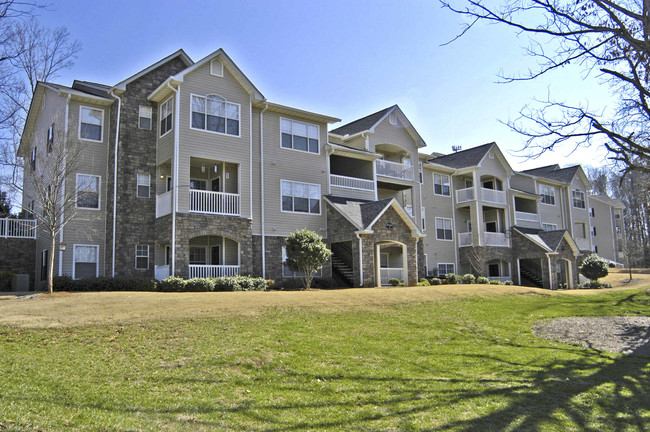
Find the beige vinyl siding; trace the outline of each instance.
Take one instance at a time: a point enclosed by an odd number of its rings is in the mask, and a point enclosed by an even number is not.
[[[451,194],[454,194],[453,181],[450,187],[450,197],[434,194],[434,185],[433,180],[434,172],[440,174],[449,175],[452,182],[453,178],[449,173],[438,171],[434,171],[425,166],[423,171],[422,200],[426,215],[425,219],[426,229],[424,232],[427,236],[423,238],[424,253],[427,254],[429,269],[437,268],[437,263],[454,263],[457,269],[456,256],[457,233],[459,230],[457,226],[453,226],[454,216],[454,208]],[[452,219],[452,229],[454,241],[441,241],[436,239],[436,218],[445,218]]]
[[[562,188],[551,183],[547,183],[538,179],[537,182],[537,194],[541,193],[540,185],[545,185],[555,187],[555,205],[545,204],[540,201],[538,209],[541,223],[554,224],[558,225],[558,229],[566,229],[562,215],[563,198],[562,195],[563,193]]]
[[[261,162],[260,117],[261,109],[254,108],[252,112],[253,142],[253,168],[252,173],[253,195],[252,200],[253,202],[252,235],[261,235],[261,185],[262,181],[261,176]]]
[[[186,75],[183,82],[180,86],[180,117],[174,126],[179,128],[180,139],[179,178],[179,212],[188,212],[190,165],[190,157],[197,157],[227,162],[239,165],[238,190],[241,195],[241,217],[251,218],[250,209],[250,127],[251,123],[250,114],[250,98],[247,92],[242,88],[224,64],[224,77],[209,75],[209,63]],[[191,94],[202,96],[209,94],[215,94],[226,98],[228,102],[240,104],[240,136],[234,136],[190,128],[191,110]]]
[[[374,191],[370,191],[359,189],[348,188],[344,187],[332,186],[331,189],[331,195],[344,197],[358,199],[371,200],[375,200],[375,195]],[[327,194],[326,190],[323,194]]]
[[[366,148],[366,138],[361,136],[359,136],[350,140],[344,141],[343,145],[361,150],[365,150]]]
[[[598,255],[612,261],[619,262],[615,248],[615,229],[613,223],[613,216],[611,206],[596,199],[590,197],[589,202],[590,207],[595,209],[595,218],[590,218],[592,227],[596,227],[596,236],[592,236],[593,244],[598,247]]]
[[[81,147],[81,156],[76,167],[70,167],[66,177],[66,190],[76,190],[76,173],[100,176],[100,189],[99,210],[93,209],[75,208],[75,217],[64,227],[64,240],[67,245],[66,250],[63,254],[63,274],[73,275],[73,253],[75,244],[99,245],[99,276],[104,275],[107,196],[107,175],[110,108],[97,106],[77,101],[71,99],[69,109],[69,123],[68,143],[72,152],[77,145]],[[78,139],[80,105],[104,110],[102,130],[103,142],[96,142]]]
[[[569,203],[569,207],[571,211],[571,216],[574,224],[577,222],[589,224],[589,206],[588,197],[585,185],[581,179],[579,175],[576,175],[572,181],[569,187],[568,194]],[[585,205],[584,209],[574,207],[572,197],[572,191],[577,189],[583,193]]]
[[[327,135],[327,125],[299,118],[293,118],[273,112],[267,110],[264,114],[264,163],[265,177],[264,182],[265,192],[265,230],[267,235],[278,236],[286,236],[296,229],[307,228],[315,231],[322,236],[326,236],[326,214],[322,198],[320,205],[320,215],[285,212],[281,212],[281,180],[286,180],[306,183],[319,184],[321,189],[321,196],[327,193],[328,182],[327,155],[324,146]],[[319,125],[320,154],[294,150],[281,147],[280,117]]]
[[[152,120],[155,124],[151,127],[156,131],[157,140],[156,155],[156,160],[158,165],[173,158],[174,150],[174,143],[175,129],[178,125],[178,121],[175,117],[175,111],[173,117],[173,126],[171,130],[160,138],[160,107],[163,103],[158,103],[158,109],[153,110],[156,115]],[[166,99],[162,102],[165,102],[169,99]],[[174,96],[172,96],[172,100],[174,100]]]
[[[535,188],[535,182],[533,178],[526,176],[514,174],[511,179],[510,182],[511,187],[520,190],[535,194],[538,194],[538,192]]]

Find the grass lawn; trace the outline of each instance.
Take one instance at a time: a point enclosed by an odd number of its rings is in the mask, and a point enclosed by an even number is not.
[[[437,302],[424,296],[422,301],[368,302],[351,307],[306,307],[285,302],[243,314],[172,316],[165,320],[130,320],[52,328],[0,327],[0,430],[242,430],[265,431],[310,430],[431,430],[486,431],[647,430],[650,423],[650,358],[604,353],[539,339],[532,334],[531,327],[540,320],[566,316],[611,315],[650,315],[650,293],[646,287],[584,295],[552,295],[530,290],[518,294],[449,297]],[[51,299],[30,301],[0,301],[0,316],[18,314],[28,316],[27,304],[36,309]],[[67,296],[77,306],[92,295]],[[388,290],[409,297],[410,288]],[[312,293],[292,293],[297,297]]]

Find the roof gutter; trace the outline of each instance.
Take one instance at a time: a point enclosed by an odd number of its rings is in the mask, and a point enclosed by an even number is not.
[[[265,257],[265,209],[264,186],[265,183],[264,178],[264,112],[268,109],[269,105],[265,101],[264,107],[260,113],[260,176],[261,210],[261,243],[262,265],[262,276],[265,280],[265,266],[266,262]]]
[[[118,103],[116,119],[116,129],[114,149],[114,175],[113,180],[114,184],[113,193],[113,209],[112,232],[112,254],[111,273],[112,277],[115,277],[115,259],[116,253],[115,249],[116,245],[116,221],[117,189],[118,159],[119,134],[120,130],[121,100],[121,98],[111,89],[110,94],[118,100]]]

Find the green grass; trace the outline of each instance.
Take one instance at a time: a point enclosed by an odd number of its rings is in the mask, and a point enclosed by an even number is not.
[[[46,330],[0,327],[0,430],[238,430],[269,431],[314,430],[424,430],[489,431],[646,430],[650,420],[650,358],[596,352],[540,339],[531,334],[531,327],[539,320],[565,316],[650,314],[650,293],[640,290],[578,296],[502,296],[394,307],[373,307],[342,313],[320,313],[303,309],[277,309],[258,316],[221,319],[203,319]]]

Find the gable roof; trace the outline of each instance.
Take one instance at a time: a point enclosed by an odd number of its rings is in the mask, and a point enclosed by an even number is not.
[[[582,167],[578,165],[562,168],[558,164],[548,166],[531,169],[523,171],[523,173],[559,182],[564,183],[571,183],[576,174]]]
[[[364,117],[356,120],[332,130],[329,132],[341,136],[350,135],[354,135],[361,132],[369,130],[375,126],[387,113],[398,105],[393,105],[393,106],[386,108]]]
[[[579,254],[579,248],[571,236],[566,229],[546,231],[539,229],[521,227],[515,226],[514,229],[527,238],[537,244],[549,252],[557,252],[563,240],[566,240],[574,253],[575,254]]]
[[[487,144],[482,145],[450,154],[433,158],[430,162],[454,168],[464,168],[473,166],[477,166],[493,146],[496,146],[496,143],[492,142]]]
[[[78,90],[98,96],[107,98],[111,97],[109,93],[110,89],[110,86],[98,83],[90,82],[86,81],[74,80],[73,83],[72,88]]]
[[[178,57],[189,67],[194,63],[189,56],[185,53],[183,49],[180,49],[175,52],[160,60],[131,76],[113,86],[114,89],[125,91],[126,89],[126,85],[134,81],[153,70],[160,66],[177,57]]]

